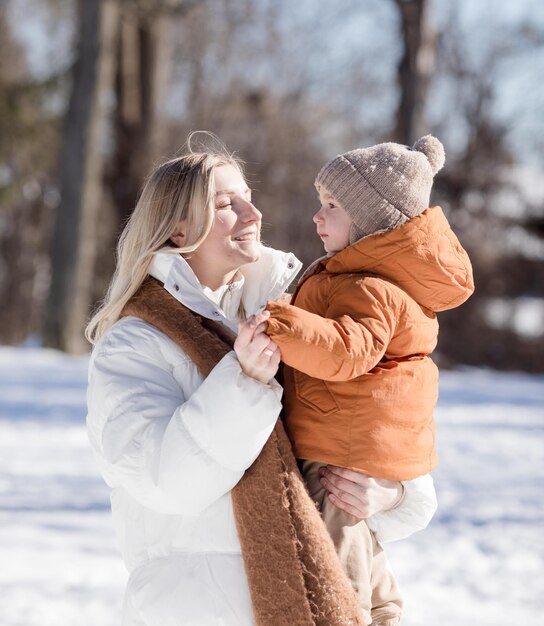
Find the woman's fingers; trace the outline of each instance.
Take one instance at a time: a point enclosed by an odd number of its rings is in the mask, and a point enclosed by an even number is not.
[[[270,316],[270,312],[267,310],[263,310],[262,312],[253,316],[255,321],[255,325],[256,327],[265,322]]]
[[[270,312],[265,310],[260,314],[252,316],[239,326],[239,333],[234,345],[234,349],[243,370],[247,375],[266,383],[272,378],[278,369],[281,353],[277,345],[266,334],[266,321],[270,316]]]
[[[321,482],[327,491],[346,506],[339,506],[344,510],[348,511],[347,506],[351,507],[349,513],[356,509],[358,517],[367,518],[375,513],[393,508],[402,500],[403,487],[401,482],[382,479],[377,479],[357,471],[333,466],[326,466],[320,469]]]
[[[254,331],[254,336],[265,332],[267,328],[267,326],[266,322],[263,322],[256,327]]]
[[[272,341],[270,341],[263,350],[261,354],[266,357],[273,359],[277,359],[278,363],[281,359],[281,352],[278,346]]]
[[[366,493],[349,481],[346,481],[330,475],[321,477],[321,482],[328,492],[333,495],[338,499],[346,504],[351,505],[356,508],[361,512],[367,511],[368,503],[368,499]]]
[[[359,519],[365,519],[370,516],[360,510],[356,507],[346,503],[338,498],[334,494],[329,494],[328,497],[333,504],[337,507]]]
[[[336,477],[342,478],[360,486],[367,487],[370,485],[371,477],[361,472],[360,472],[346,468],[330,465],[326,465],[328,466],[324,466],[324,470],[329,472]]]
[[[239,348],[244,348],[252,341],[261,324],[262,324],[268,319],[270,315],[269,311],[264,310],[261,314],[251,316],[244,322],[239,325],[239,332],[236,340]]]
[[[370,486],[370,480],[368,476],[345,468],[341,468],[333,466],[325,466],[320,471],[322,485],[326,488],[329,493],[329,497],[332,503],[339,508],[361,519],[367,519],[371,514],[368,490]],[[351,480],[353,477],[357,482]]]
[[[273,352],[277,346],[265,333],[261,333],[255,336],[248,347],[258,355],[266,349],[268,349]]]
[[[252,339],[256,325],[252,317],[247,320],[239,324],[239,330],[238,335],[235,342],[236,347],[242,349],[248,345]]]
[[[344,492],[361,498],[366,492],[370,486],[369,477],[363,474],[342,468],[327,466],[320,470],[320,475],[331,485],[338,491]],[[354,477],[357,482],[353,481]]]

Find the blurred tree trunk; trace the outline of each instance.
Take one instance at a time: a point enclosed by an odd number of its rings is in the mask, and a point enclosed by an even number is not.
[[[32,75],[26,57],[25,47],[12,33],[13,23],[8,19],[6,3],[0,2],[0,303],[0,344],[18,344],[37,331],[41,324],[45,297],[49,284],[49,246],[52,221],[52,179],[57,163],[57,119],[50,112],[51,95],[56,91],[57,75],[39,78]]]
[[[134,200],[150,165],[160,153],[159,119],[158,112],[160,103],[164,100],[167,90],[169,74],[167,60],[166,16],[161,13],[146,14],[132,10],[123,10],[120,21],[120,35],[118,41],[118,61],[115,84],[115,90],[117,105],[114,116],[114,131],[116,147],[112,170],[113,180],[123,180],[123,188],[113,186],[112,190],[121,222],[129,215],[134,205]]]
[[[409,145],[426,132],[424,116],[424,111],[428,88],[435,66],[437,38],[435,32],[431,29],[428,17],[428,0],[394,0],[400,14],[402,38],[404,46],[402,55],[397,70],[398,83],[400,87],[400,100],[396,115],[396,124],[393,134],[393,140],[399,143]]]
[[[116,241],[124,224],[135,206],[138,193],[151,166],[160,155],[161,145],[159,108],[166,96],[170,73],[167,27],[167,15],[158,9],[152,12],[142,11],[137,4],[123,6],[120,14],[117,44],[117,61],[115,77],[115,93],[116,107],[113,114],[113,127],[112,132],[115,144],[114,152],[108,166],[105,179],[107,197],[103,205],[101,227],[103,234],[100,238],[100,252],[98,258],[94,296],[97,301],[103,296],[114,269],[115,261],[114,251]]]
[[[82,352],[88,347],[82,333],[92,304],[92,298],[96,249],[96,224],[102,197],[103,142],[106,119],[106,106],[105,97],[113,82],[118,13],[117,1],[109,0],[98,2],[78,0],[79,26],[78,56],[74,68],[72,93],[65,125],[61,155],[60,180],[61,202],[57,213],[53,239],[51,288],[46,310],[44,329],[44,345],[72,352]]]

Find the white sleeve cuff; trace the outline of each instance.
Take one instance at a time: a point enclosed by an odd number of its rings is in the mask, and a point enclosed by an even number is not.
[[[403,539],[418,531],[423,529],[428,525],[435,513],[437,506],[436,494],[432,476],[428,474],[409,481],[403,481],[404,493],[402,499],[394,509],[378,513],[370,517],[367,521],[368,526],[376,535],[378,541],[385,542]]]

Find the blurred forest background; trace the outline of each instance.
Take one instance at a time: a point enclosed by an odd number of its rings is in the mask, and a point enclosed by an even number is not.
[[[245,160],[256,204],[264,214],[263,239],[273,246],[293,251],[307,264],[322,252],[310,218],[317,207],[313,181],[319,168],[336,153],[390,139],[409,145],[429,131],[443,140],[448,162],[436,179],[433,202],[442,205],[472,259],[478,291],[461,309],[442,314],[438,360],[443,367],[459,363],[544,372],[544,5],[537,0],[504,2],[457,0],[0,0],[0,344],[19,344],[37,336],[45,345],[76,353],[88,350],[82,331],[92,309],[103,296],[114,266],[115,242],[151,166],[180,151],[190,130],[212,130]]]

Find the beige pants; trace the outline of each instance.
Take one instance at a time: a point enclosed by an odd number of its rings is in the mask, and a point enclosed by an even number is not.
[[[312,498],[317,504],[329,533],[332,538],[341,562],[359,598],[360,604],[369,625],[382,626],[396,626],[400,621],[402,602],[396,582],[388,564],[385,553],[366,523],[334,506],[327,497],[327,492],[319,480],[319,470],[324,464],[318,461],[300,461],[302,472]]]

